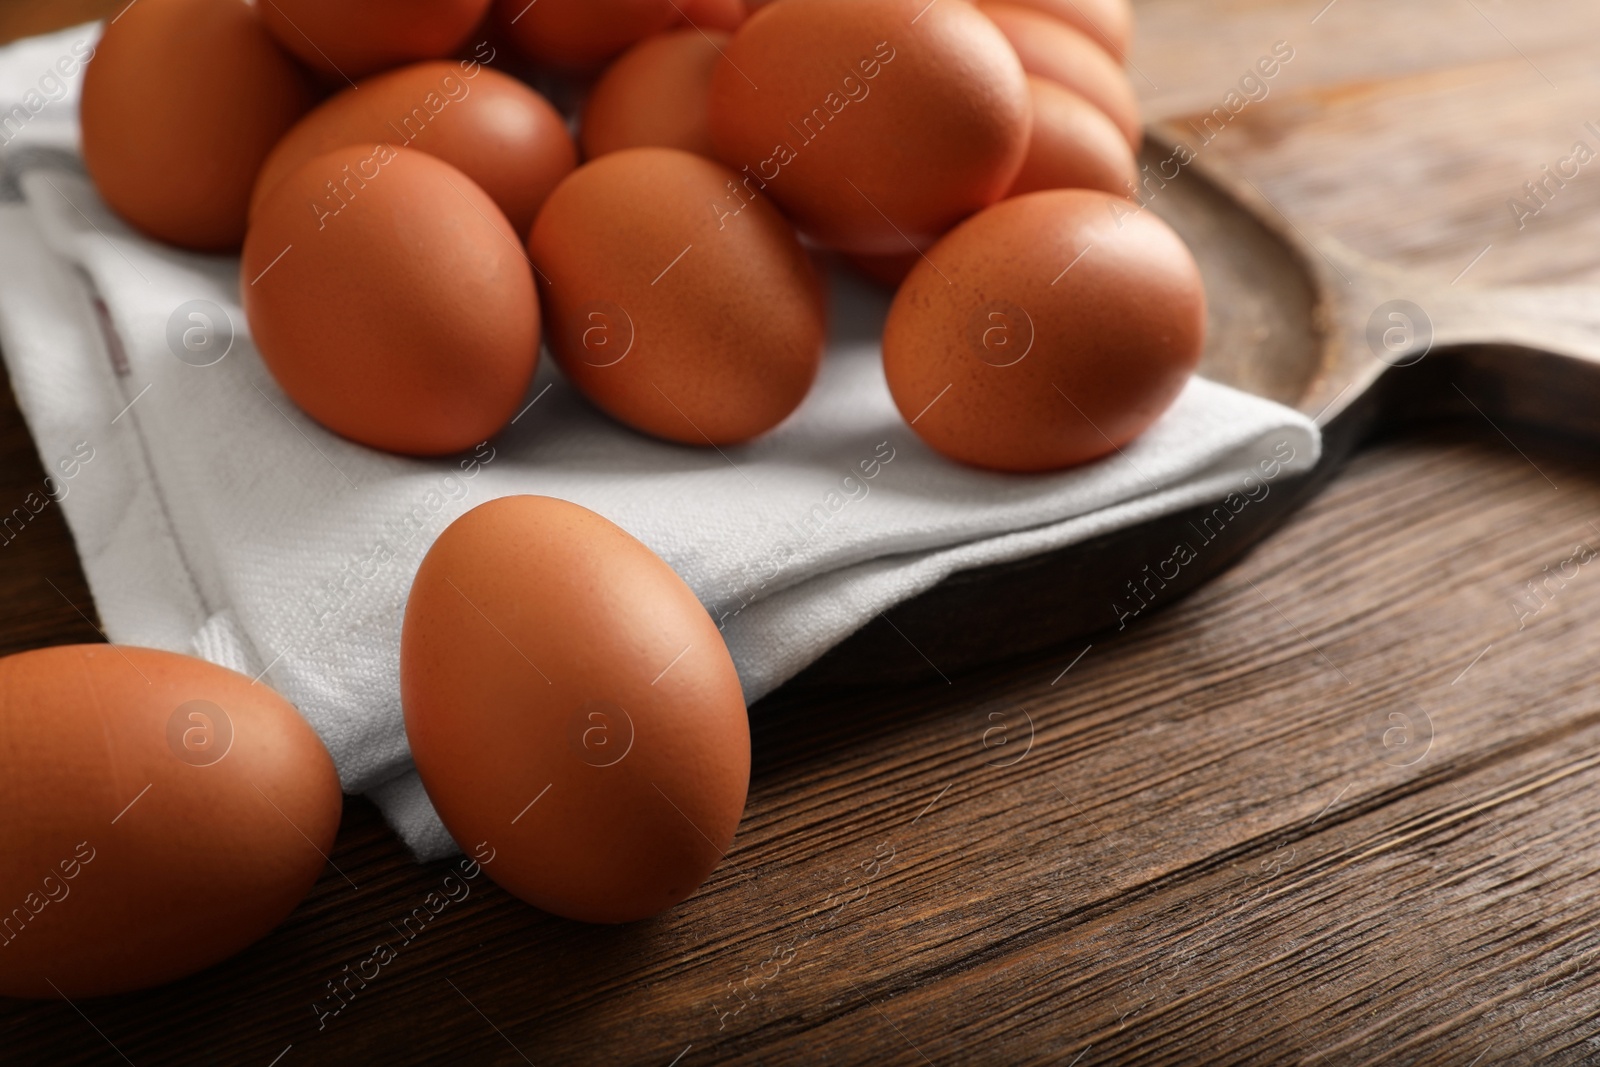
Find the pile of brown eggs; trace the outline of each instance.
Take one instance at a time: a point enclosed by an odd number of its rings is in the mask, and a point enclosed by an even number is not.
[[[823,267],[854,269],[896,290],[883,333],[883,370],[895,404],[929,447],[967,465],[1017,472],[1056,470],[1103,456],[1143,432],[1177,396],[1200,357],[1205,311],[1198,269],[1179,237],[1131,199],[1140,117],[1121,63],[1132,20],[1125,0],[770,0],[565,0],[373,0],[138,0],[108,25],[85,77],[82,105],[83,160],[104,201],[144,234],[194,252],[242,252],[239,284],[254,343],[281,388],[315,421],[355,442],[405,455],[448,456],[496,434],[525,401],[542,342],[593,406],[634,430],[688,446],[729,446],[765,434],[802,404],[819,370],[827,332]],[[566,917],[615,923],[650,916],[688,897],[719,863],[736,830],[748,788],[750,741],[740,681],[716,627],[682,579],[636,539],[583,507],[542,497],[507,497],[468,511],[439,536],[420,565],[405,609],[398,674],[408,742],[430,802],[479,870],[524,900]],[[278,923],[316,880],[339,823],[338,778],[314,732],[265,685],[196,659],[148,650],[86,645],[0,659],[0,851],[1,994],[86,996],[164,982],[228,957]],[[577,132],[530,80],[578,107]]]
[[[258,8],[220,0],[145,0],[108,27],[86,79],[83,104],[84,161],[108,204],[149,235],[197,250],[242,250],[241,291],[255,344],[284,391],[324,427],[369,446],[417,456],[454,453],[494,434],[519,410],[544,340],[569,381],[597,407],[634,430],[688,445],[736,445],[774,428],[804,401],[822,357],[827,317],[817,259],[835,253],[898,291],[884,333],[884,371],[895,402],[924,442],[954,460],[1005,471],[1055,470],[1104,455],[1138,435],[1173,401],[1198,359],[1205,319],[1198,269],[1175,233],[1130,202],[1141,132],[1136,98],[1119,62],[1132,30],[1127,0],[775,0],[748,12],[735,0],[457,0],[264,0]],[[580,98],[577,145],[545,96],[487,63],[513,59],[560,79]]]

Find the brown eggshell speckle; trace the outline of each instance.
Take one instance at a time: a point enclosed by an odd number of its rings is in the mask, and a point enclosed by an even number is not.
[[[256,346],[281,387],[307,413],[332,431],[373,447],[406,454],[433,455],[458,451],[488,438],[512,417],[535,370],[540,320],[531,270],[511,225],[485,192],[453,166],[421,152],[378,145],[345,148],[317,157],[292,172],[261,202],[245,243],[241,267],[242,300]]]
[[[1063,468],[1103,456],[1141,434],[1174,401],[1198,363],[1204,339],[1205,305],[1201,275],[1187,247],[1165,222],[1122,198],[1087,190],[1055,190],[1011,198],[973,217],[944,237],[912,271],[896,295],[886,323],[883,343],[884,371],[898,409],[926,444],[954,460],[1000,471],[1043,471]]]
[[[531,4],[526,0],[495,0],[495,18],[516,47],[531,59],[560,68],[578,71],[595,68],[640,40],[667,29],[681,18],[679,8],[670,0],[541,0]]]
[[[732,840],[745,803],[750,763],[748,722],[737,674],[713,620],[670,567],[620,528],[581,506],[546,497],[515,496],[480,505],[450,525],[425,556],[407,603],[401,645],[401,687],[408,741],[428,796],[455,840],[478,857],[491,878],[519,898],[561,916],[591,922],[626,922],[651,916],[687,898],[715,867]]]
[[[0,856],[0,995],[56,999],[98,996],[155,986],[201,970],[242,950],[283,921],[322,873],[339,825],[343,801],[333,763],[318,737],[290,705],[270,689],[242,675],[191,657],[136,647],[85,645],[43,649],[0,659]]]
[[[277,139],[314,103],[310,83],[265,30],[252,7],[239,0],[141,0],[106,27],[85,75],[81,107],[83,161],[102,198],[134,227],[157,239],[202,252],[237,249],[244,236],[249,196],[258,169]]]
[[[446,57],[460,48],[487,11],[491,0],[260,0],[262,19],[281,44],[313,69],[342,84],[403,63]]]
[[[1039,190],[1057,188],[1081,188],[1096,189],[1116,195],[1127,195],[1139,175],[1136,160],[1120,130],[1105,114],[1082,97],[1052,81],[1029,74],[1029,87],[1034,103],[1034,123],[1027,157],[1008,195],[1013,196]]]
[[[422,151],[448,162],[474,180],[497,203],[519,235],[525,235],[547,194],[576,166],[576,150],[562,118],[544,98],[520,82],[471,60],[425,62],[377,75],[339,93],[308,114],[283,137],[262,166],[252,200],[251,211],[289,173],[311,158],[351,145],[369,146],[381,142]]]
[[[712,136],[720,158],[764,188],[808,234],[839,251],[872,255],[895,254],[926,245],[960,219],[1003,196],[1020,167],[1027,146],[1031,107],[1021,65],[1001,33],[968,3],[927,4],[925,0],[785,0],[761,8],[738,30],[713,76],[710,113]]]
[[[980,0],[976,7],[1004,33],[1028,73],[1057,82],[1091,102],[1115,122],[1130,146],[1137,151],[1143,136],[1137,97],[1119,63],[1083,34],[1068,25],[1037,10],[1001,0]]]
[[[677,148],[707,157],[715,156],[709,129],[708,107],[712,72],[730,38],[727,32],[687,29],[649,38],[630,49],[613,63],[595,85],[585,104],[580,137],[586,158],[591,159],[621,149],[652,146]]]
[[[549,346],[569,379],[595,404],[630,427],[673,441],[696,445],[737,443],[757,436],[781,422],[802,402],[818,370],[825,333],[823,298],[815,271],[787,222],[767,200],[736,185],[734,174],[715,162],[674,149],[640,147],[606,155],[576,170],[550,196],[529,237],[529,254],[538,268]]]

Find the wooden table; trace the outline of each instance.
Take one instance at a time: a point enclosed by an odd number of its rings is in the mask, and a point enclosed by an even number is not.
[[[1311,505],[1219,582],[1128,630],[953,679],[886,691],[780,693],[752,710],[755,764],[748,812],[729,859],[692,900],[656,920],[616,929],[581,926],[544,916],[481,880],[407,943],[395,931],[450,869],[412,864],[367,802],[351,798],[333,859],[358,889],[330,870],[284,927],[228,964],[160,990],[110,1000],[0,1005],[0,1060],[25,1063],[658,1063],[1049,1062],[1600,1063],[1600,599],[1600,560],[1528,593],[1578,551],[1600,550],[1600,480],[1592,455],[1523,427],[1478,421],[1374,443]],[[1600,281],[1600,160],[1557,191],[1521,229],[1507,203],[1600,124],[1600,4],[1565,0],[1147,0],[1133,63],[1152,118],[1177,120],[1211,111],[1273,42],[1288,41],[1295,58],[1205,151],[1241,171],[1307,234],[1332,233],[1359,251],[1448,279]],[[2,651],[95,638],[89,597],[57,508],[48,509],[4,550]],[[0,505],[38,485],[43,475],[15,408],[0,409]],[[330,1017],[330,988],[382,941],[399,956]],[[33,2],[0,13],[0,38],[24,24]]]

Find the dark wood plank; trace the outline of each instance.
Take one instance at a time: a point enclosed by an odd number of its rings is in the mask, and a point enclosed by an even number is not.
[[[1593,1062],[1600,1042],[1595,1006],[1600,999],[1600,880],[1591,858],[1600,836],[1591,801],[1600,785],[1600,715],[1593,707],[1583,719],[1485,762],[1470,773],[1371,807],[1333,792],[1316,832],[1264,837],[1251,848],[1174,883],[1128,894],[1111,903],[1066,894],[1018,903],[1018,910],[1058,914],[970,956],[961,976],[915,985],[862,973],[855,1004],[843,1001],[821,1027],[761,1047],[761,1063],[808,1063],[816,1046],[874,1044],[892,1054],[909,1042],[934,1062],[1101,1062],[1188,1063],[1203,1059],[1238,1063]]]
[[[1520,227],[1507,202],[1530,199],[1523,183],[1544,180],[1544,169],[1570,157],[1578,139],[1600,152],[1600,137],[1584,124],[1600,125],[1600,72],[1591,59],[1600,31],[1600,7],[1563,0],[1392,3],[1376,0],[1211,4],[1182,0],[1148,0],[1137,5],[1142,34],[1133,60],[1159,82],[1160,90],[1135,77],[1150,118],[1193,131],[1254,63],[1280,39],[1296,50],[1259,103],[1250,103],[1210,142],[1198,145],[1201,158],[1243,171],[1282,212],[1310,234],[1325,232],[1373,259],[1409,267],[1446,284],[1491,246],[1465,277],[1478,284],[1600,280],[1600,187],[1589,164],[1545,199],[1549,202]]]
[[[92,602],[59,504],[51,496],[43,467],[16,406],[4,369],[0,366],[0,602],[5,605],[4,623],[0,623],[0,655],[48,645],[100,640]]]

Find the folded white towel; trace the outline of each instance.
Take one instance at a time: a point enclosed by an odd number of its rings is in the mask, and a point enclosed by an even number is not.
[[[268,681],[298,707],[330,747],[346,791],[370,793],[418,857],[433,858],[454,850],[411,769],[398,694],[398,645],[403,607],[414,572],[434,536],[469,507],[503,494],[538,493],[573,500],[622,525],[670,563],[720,621],[749,700],[766,694],[881,611],[958,571],[1057,548],[1226,494],[1274,458],[1286,475],[1311,467],[1321,446],[1314,424],[1288,408],[1196,378],[1167,415],[1121,455],[1062,474],[1015,478],[953,466],[924,448],[895,411],[882,376],[877,341],[888,299],[863,285],[835,277],[833,339],[814,391],[795,416],[760,441],[720,452],[666,445],[629,432],[593,410],[545,359],[520,416],[495,439],[456,459],[425,461],[385,455],[339,439],[302,415],[276,386],[252,346],[240,307],[237,259],[191,255],[145,240],[101,203],[77,159],[76,90],[82,75],[63,76],[57,61],[96,39],[93,25],[0,48],[0,105],[15,99],[29,116],[0,128],[0,343],[14,389],[73,534],[105,631],[115,641],[191,652]]]

